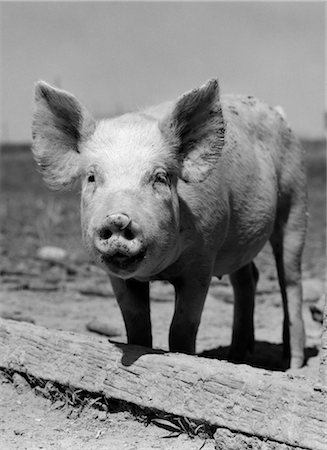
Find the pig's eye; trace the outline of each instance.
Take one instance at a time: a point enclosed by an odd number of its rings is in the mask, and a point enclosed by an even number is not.
[[[88,183],[93,183],[95,182],[95,178],[94,174],[89,174],[87,178]]]
[[[159,172],[159,170],[155,173],[154,177],[154,181],[155,183],[159,183],[168,185],[170,184],[170,180],[168,175],[166,171],[160,170]]]

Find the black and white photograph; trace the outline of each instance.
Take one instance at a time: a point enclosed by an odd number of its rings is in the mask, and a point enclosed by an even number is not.
[[[327,441],[326,168],[326,3],[322,1],[0,1],[0,450],[250,450],[325,450]]]

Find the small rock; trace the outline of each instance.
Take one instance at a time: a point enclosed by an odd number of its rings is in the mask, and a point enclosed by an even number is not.
[[[43,388],[40,386],[36,386],[34,389],[35,394],[38,395],[45,396],[46,392],[45,392],[44,388]]]
[[[13,320],[22,322],[26,322],[30,323],[35,324],[35,322],[34,318],[24,314],[22,311],[18,311],[8,312],[4,311],[6,312],[2,312],[1,317],[5,319]]]
[[[98,414],[98,420],[103,421],[105,421],[107,417],[107,415],[106,411],[99,411]]]
[[[57,400],[52,404],[51,409],[60,409],[64,407],[65,406],[65,402],[61,400]]]
[[[9,377],[8,379],[5,373],[0,372],[0,384],[9,384],[10,382]]]
[[[13,378],[13,383],[18,393],[21,394],[27,391],[28,390],[30,390],[30,386],[26,379],[24,377],[17,373],[14,373]]]
[[[312,317],[313,320],[319,323],[323,324],[324,310],[325,309],[326,297],[325,295],[322,295],[319,300],[319,301],[314,304],[310,305],[310,310]]]
[[[95,332],[99,334],[111,337],[116,336],[118,336],[122,334],[122,330],[113,325],[110,325],[110,323],[106,322],[96,319],[94,319],[94,320],[88,323],[87,322],[86,328],[90,331]]]
[[[65,275],[65,273],[62,267],[58,266],[54,266],[49,269],[46,272],[43,277],[43,278],[45,282],[55,284],[60,282],[64,279]]]
[[[318,300],[322,295],[324,292],[324,285],[323,281],[317,278],[308,278],[310,279],[305,279],[302,284],[303,286],[303,295],[304,301],[309,302],[314,302]]]
[[[216,300],[221,301],[224,303],[233,303],[234,301],[232,287],[230,286],[226,286],[219,284],[210,288],[209,292]]]
[[[221,302],[229,304],[233,304],[234,303],[234,299],[232,294],[223,294],[221,297]]]
[[[78,418],[79,418],[80,414],[80,410],[76,409],[73,409],[70,414],[69,417],[69,418],[74,420]]]
[[[39,248],[37,252],[37,257],[42,260],[50,262],[61,262],[65,259],[67,258],[67,251],[64,249],[58,247],[50,246],[45,246],[40,248]]]
[[[320,310],[314,305],[312,305],[311,307],[310,305],[310,310],[312,317],[313,321],[315,321],[321,324],[323,323],[323,312]]]
[[[80,283],[77,288],[80,293],[84,295],[91,296],[95,296],[108,297],[113,296],[113,292],[109,284],[110,283],[102,284],[97,284],[92,280],[93,281],[89,282]]]
[[[281,294],[276,294],[272,295],[272,300],[271,302],[273,306],[277,308],[281,308],[282,306],[282,301]]]

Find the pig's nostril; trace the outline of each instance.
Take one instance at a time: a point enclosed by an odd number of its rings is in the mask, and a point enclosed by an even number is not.
[[[124,236],[126,240],[133,240],[135,236],[134,235],[134,234],[130,228],[126,228],[125,230],[124,228]]]
[[[141,229],[139,225],[135,222],[126,214],[120,213],[112,214],[106,217],[105,221],[102,226],[97,229],[97,238],[104,244],[107,240],[106,245],[108,244],[112,237],[114,237],[120,240],[131,241],[141,236]]]
[[[99,237],[104,240],[108,240],[112,235],[112,232],[109,227],[106,227],[102,228],[99,232]]]

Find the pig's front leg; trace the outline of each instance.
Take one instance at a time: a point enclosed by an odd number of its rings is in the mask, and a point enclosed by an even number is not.
[[[152,346],[152,339],[150,315],[149,290],[149,282],[139,282],[135,280],[125,280],[111,276],[110,277],[112,286],[123,316],[127,333],[128,344],[150,347]]]
[[[232,341],[229,353],[229,359],[232,361],[239,362],[244,360],[247,351],[253,352],[254,342],[254,325],[253,321],[254,309],[254,304],[256,288],[259,277],[259,273],[254,263],[252,262],[233,272],[235,273],[230,274],[230,279],[233,287],[234,295],[234,313],[233,324]]]
[[[181,352],[191,354],[195,353],[197,333],[205,300],[210,283],[211,275],[202,277],[193,274],[188,277],[180,279],[174,283],[176,293],[174,314],[169,333],[169,350],[175,352]]]

